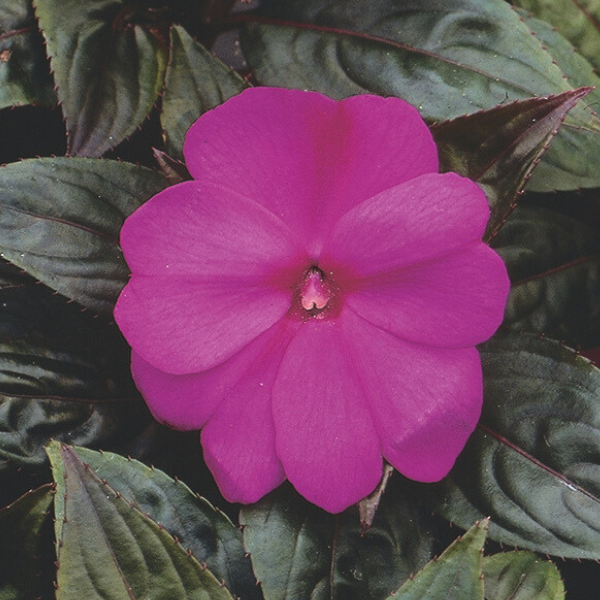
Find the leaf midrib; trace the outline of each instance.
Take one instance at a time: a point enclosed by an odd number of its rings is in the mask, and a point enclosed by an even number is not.
[[[594,28],[600,32],[600,24],[590,12],[577,0],[570,0],[575,6],[584,16],[590,23]]]
[[[511,284],[511,289],[547,277],[587,263],[593,263],[600,260],[600,254],[595,254],[591,255],[587,255],[556,266],[539,273],[523,278]]]
[[[77,475],[78,482],[83,492],[84,499],[89,508],[88,514],[93,518],[105,542],[105,545],[109,552],[115,567],[123,583],[124,588],[131,600],[136,600],[114,553],[103,526],[97,512],[96,507],[80,474],[79,461],[66,446],[62,446],[61,451],[62,457],[65,464],[71,463],[71,472]],[[67,490],[68,480],[65,473],[65,499],[69,495]],[[67,516],[67,505],[65,500],[65,516]],[[96,477],[93,473],[91,477]]]

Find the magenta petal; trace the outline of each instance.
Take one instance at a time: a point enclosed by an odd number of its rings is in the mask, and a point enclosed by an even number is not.
[[[263,339],[254,345],[260,352],[252,351],[254,358],[253,364],[246,363],[246,372],[240,378],[236,372],[234,384],[229,386],[224,400],[219,406],[202,432],[201,437],[206,462],[213,474],[224,497],[231,502],[253,503],[283,482],[285,475],[275,449],[275,432],[272,414],[271,395],[274,381],[284,352],[293,336],[294,328],[284,323],[263,335]]]
[[[479,356],[476,348],[458,349],[438,349],[407,342],[377,328],[348,311],[343,320],[343,331],[350,343],[356,369],[364,387],[380,440],[383,455],[396,469],[409,478],[425,482],[438,481],[448,473],[475,427],[481,412],[483,397],[482,370]]]
[[[510,284],[502,259],[483,242],[475,242],[446,256],[361,281],[358,290],[346,296],[347,305],[369,322],[405,339],[440,347],[468,347],[482,342],[492,336],[502,321]]]
[[[350,360],[345,341],[336,322],[312,320],[303,324],[284,356],[273,390],[273,414],[277,436],[276,440],[277,452],[288,478],[300,493],[310,501],[333,513],[339,512],[368,495],[378,483],[382,472],[382,462],[378,439],[367,407],[363,389],[355,377],[355,368]]]
[[[360,202],[379,192],[423,173],[437,171],[437,151],[430,132],[414,108],[398,98],[384,98],[368,95],[354,97],[338,102],[316,93],[274,88],[252,88],[203,115],[189,130],[184,149],[187,165],[194,178],[203,181],[227,182],[230,187],[258,201],[298,232],[313,255],[320,247],[325,233],[340,216]]]
[[[367,200],[343,216],[337,224],[321,257],[323,265],[341,265],[357,277],[369,277],[441,256],[465,244],[481,239],[489,216],[489,205],[481,189],[474,183],[453,173],[429,174],[418,177]]]
[[[290,307],[291,293],[264,285],[253,285],[230,278],[185,279],[181,277],[146,277],[133,275],[119,298],[115,310],[115,319],[131,346],[151,365],[163,371],[178,375],[206,370],[222,363],[283,317]]]
[[[133,377],[137,387],[142,394],[150,410],[157,421],[179,430],[196,430],[202,428],[222,398],[223,393],[213,394],[210,383],[207,387],[207,373],[211,374],[220,369],[223,370],[228,363],[206,372],[183,375],[175,375],[163,372],[154,367],[133,351],[131,365]]]
[[[121,242],[128,265],[134,274],[142,275],[227,276],[239,278],[266,278],[297,260],[301,252],[299,244],[291,230],[268,210],[243,195],[223,187],[201,182],[186,182],[165,189],[143,205],[126,220],[121,233]]]
[[[144,397],[154,417],[160,422],[180,430],[196,430],[204,426],[216,408],[238,383],[254,371],[259,363],[272,354],[281,346],[281,339],[288,340],[290,323],[283,322],[266,331],[237,353],[222,364],[206,371],[181,375],[174,375],[155,368],[134,351],[132,355],[132,372],[136,385]]]

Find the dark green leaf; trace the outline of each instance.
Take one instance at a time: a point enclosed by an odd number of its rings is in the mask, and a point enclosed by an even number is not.
[[[586,213],[586,202],[576,196],[563,198],[559,196],[552,202],[544,197],[536,202],[522,201],[493,242],[494,246],[506,263],[512,283],[512,287],[506,310],[504,324],[512,329],[543,333],[576,346],[588,347],[600,344],[600,225]],[[581,215],[570,215],[560,208],[562,204],[571,208],[579,206],[584,210]]]
[[[134,599],[155,600],[169,598],[203,600],[233,600],[229,593],[206,568],[202,567],[169,533],[122,498],[107,484],[101,481],[79,458],[71,448],[54,442],[48,450],[53,467],[58,497],[62,497],[62,505],[58,506],[56,524],[58,545],[57,600],[130,600]]]
[[[0,510],[0,600],[33,600],[40,597],[39,565],[36,559],[40,552],[40,530],[48,515],[53,496],[50,484],[28,493],[11,505]]]
[[[167,71],[162,105],[161,122],[165,134],[168,153],[175,157],[181,158],[185,136],[189,128],[198,117],[208,110],[220,104],[230,97],[239,93],[248,86],[241,77],[231,70],[198,43],[180,26],[173,26],[171,32],[171,56]]]
[[[36,14],[46,40],[61,103],[66,120],[69,154],[85,156],[99,156],[115,146],[136,130],[150,112],[162,88],[167,59],[167,47],[153,29],[139,23],[145,18],[123,0],[35,0]]]
[[[543,45],[544,49],[555,60],[569,84],[574,87],[583,87],[592,86],[596,89],[591,91],[587,101],[591,104],[595,104],[590,108],[598,110],[596,103],[600,100],[600,79],[596,73],[593,65],[573,48],[572,44],[552,25],[542,20],[535,18],[523,10],[518,9],[517,12],[522,20]]]
[[[265,18],[249,25],[243,38],[245,54],[261,82],[270,85],[315,89],[337,98],[364,92],[400,96],[419,108],[424,117],[436,121],[450,119],[518,99],[556,94],[572,89],[551,57],[507,3],[501,0],[371,0],[292,0],[286,3],[270,0],[261,4]],[[548,151],[530,183],[543,190],[600,186],[600,172],[594,167],[600,160],[600,122],[588,108],[581,106],[571,111],[552,148]],[[573,156],[588,158],[573,163]]]
[[[43,45],[43,41],[36,24],[31,4],[28,0],[0,0],[0,108],[34,103],[53,104],[57,101],[53,90],[53,84]]]
[[[485,387],[484,408],[480,424],[447,479],[438,486],[426,486],[439,502],[438,509],[449,519],[463,527],[488,514],[491,518],[489,537],[502,542],[550,554],[579,558],[600,558],[600,372],[585,359],[555,342],[529,334],[499,334],[480,348],[483,362]]]
[[[596,74],[588,61],[575,51],[570,43],[551,26],[544,22],[526,15],[524,11],[517,10],[522,20],[560,69],[565,79],[573,88],[586,87],[592,87],[590,93],[580,104],[577,110],[586,109],[596,118],[600,102],[600,79]],[[589,167],[586,160],[582,160],[575,149],[578,144],[577,133],[568,125],[561,129],[560,133],[553,142],[550,152],[543,160],[545,169],[549,169],[549,175],[566,169],[574,177],[585,178]],[[538,185],[539,190],[548,190],[549,185]],[[540,183],[534,172],[533,178],[536,185]]]
[[[0,256],[10,261],[65,296],[96,312],[110,314],[129,273],[119,245],[119,232],[125,218],[143,202],[166,186],[166,180],[148,169],[121,162],[94,159],[44,158],[23,161],[0,167]]]
[[[93,402],[44,399],[35,401],[26,397],[0,396],[0,471],[15,464],[21,467],[36,468],[47,462],[43,447],[51,438],[96,447],[107,447],[126,453],[137,454],[146,453],[158,439],[159,427],[152,419],[141,399],[135,401],[117,402]]]
[[[262,586],[265,600],[380,600],[398,587],[412,572],[416,572],[428,559],[431,546],[431,535],[424,530],[419,514],[401,489],[392,491],[389,486],[376,515],[372,527],[362,536],[358,511],[353,508],[340,515],[332,515],[303,500],[290,488],[285,486],[254,505],[243,507],[239,519],[244,527],[244,544],[251,557],[255,573]]]
[[[558,570],[554,564],[547,560],[543,560],[535,554],[530,552],[514,552],[510,553],[503,553],[484,558],[483,564],[485,595],[486,600],[564,600],[565,590]]]
[[[150,468],[135,460],[127,459],[115,454],[74,447],[71,451],[102,480],[107,481],[110,487],[136,506],[154,521],[161,524],[167,531],[178,539],[182,546],[191,551],[198,561],[206,564],[219,581],[224,581],[229,590],[237,597],[247,600],[260,598],[260,591],[252,572],[250,561],[243,549],[240,530],[222,513],[216,509],[206,500],[193,494],[185,485],[168,477],[164,472]]]
[[[439,150],[441,171],[455,171],[478,182],[485,191],[491,207],[491,214],[485,238],[490,239],[503,224],[508,215],[515,206],[516,198],[558,130],[566,115],[582,97],[589,93],[590,88],[584,88],[548,98],[531,99],[500,106],[486,111],[444,122],[431,128]]]
[[[483,600],[482,556],[488,525],[487,520],[476,524],[461,538],[457,540],[437,559],[426,565],[413,579],[406,581],[397,593],[392,596],[387,600]]]
[[[113,448],[132,453],[140,453],[138,445],[141,437],[149,443],[157,427],[135,389],[129,373],[129,349],[114,325],[109,325],[78,308],[7,264],[0,263],[0,467],[15,465],[37,467],[46,461],[43,445],[53,438],[81,444]]]
[[[590,61],[596,68],[600,68],[600,2],[596,0],[543,0],[513,0],[514,4],[530,11],[538,17],[550,23],[566,38],[576,47],[578,51]]]

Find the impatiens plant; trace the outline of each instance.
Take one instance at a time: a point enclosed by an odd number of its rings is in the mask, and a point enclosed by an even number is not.
[[[329,511],[339,512],[370,494],[382,477],[382,456],[403,474],[419,481],[438,481],[447,474],[479,419],[483,394],[480,359],[474,345],[492,336],[502,320],[509,284],[503,261],[482,240],[490,210],[483,192],[471,181],[450,173],[440,174],[433,137],[415,109],[400,99],[361,95],[337,103],[316,93],[264,88],[249,89],[205,115],[190,128],[184,148],[186,164],[195,180],[168,187],[145,204],[126,220],[120,238],[132,276],[117,302],[114,316],[134,350],[132,361],[134,378],[157,420],[180,429],[201,429],[205,459],[226,499],[233,502],[255,502],[288,478],[303,496]],[[427,371],[434,368],[440,377],[428,380]]]
[[[594,364],[600,343],[599,80],[600,6],[597,2],[477,0],[197,0],[0,0],[0,140],[0,225],[0,600],[163,599],[272,600],[560,600],[594,599],[600,556],[600,371]]]

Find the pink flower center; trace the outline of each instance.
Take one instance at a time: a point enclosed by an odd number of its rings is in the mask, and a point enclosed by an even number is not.
[[[314,317],[322,319],[329,315],[332,309],[337,304],[334,291],[333,282],[325,276],[324,272],[316,266],[312,266],[304,274],[296,289],[295,300],[294,304],[297,314],[303,319]]]

